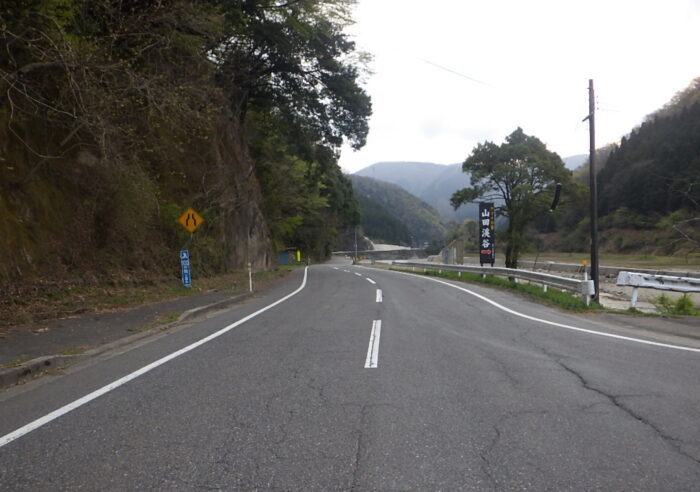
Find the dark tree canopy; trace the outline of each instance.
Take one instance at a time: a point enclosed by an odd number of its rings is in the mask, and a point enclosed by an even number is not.
[[[304,0],[279,2],[255,0],[219,0],[232,33],[212,53],[221,70],[220,78],[224,84],[232,84],[235,89],[237,109],[244,114],[248,105],[277,111],[293,124],[312,130],[324,143],[338,148],[345,137],[354,149],[364,145],[368,131],[368,119],[371,113],[370,98],[358,84],[358,65],[352,61],[356,45],[341,31],[347,23],[348,7],[354,3],[347,0]]]
[[[612,151],[605,167],[600,171],[598,179],[601,191],[599,198],[599,211],[602,216],[611,214],[621,207],[625,207],[639,214],[648,215],[666,215],[680,209],[697,209],[700,203],[700,102],[696,102],[681,109],[649,119],[622,141],[620,145]]]

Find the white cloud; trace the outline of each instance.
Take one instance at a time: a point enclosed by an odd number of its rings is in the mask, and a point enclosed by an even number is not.
[[[700,44],[700,3],[695,0],[615,0],[564,1],[558,0],[496,0],[487,2],[471,0],[360,0],[356,13],[357,24],[351,29],[359,48],[374,54],[373,71],[365,87],[373,100],[374,109],[367,146],[356,153],[344,148],[340,163],[343,168],[351,172],[383,160],[411,160],[447,163],[463,162],[475,144],[488,139],[499,142],[518,126],[543,141],[562,156],[588,152],[588,125],[581,122],[588,110],[588,78],[594,78],[599,110],[596,121],[598,144],[617,140],[690,83],[700,72],[697,48]]]

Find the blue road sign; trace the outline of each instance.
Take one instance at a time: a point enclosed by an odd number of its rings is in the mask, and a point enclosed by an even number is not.
[[[181,250],[180,252],[182,285],[186,287],[191,287],[190,263],[189,258],[189,250]]]

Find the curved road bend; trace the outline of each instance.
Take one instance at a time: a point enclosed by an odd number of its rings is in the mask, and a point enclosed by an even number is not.
[[[541,307],[503,292],[458,283],[472,294],[426,278],[352,266],[339,261],[309,268],[306,284],[301,270],[266,295],[131,350],[69,369],[66,375],[29,384],[0,394],[0,490],[74,489],[103,490],[594,490],[699,490],[700,477],[700,350],[681,350],[693,341],[674,338],[656,340],[678,348],[639,343],[632,332]],[[68,408],[60,417],[35,421],[61,408]],[[294,295],[264,312],[258,311],[296,291]],[[214,333],[216,337],[194,348],[192,344]],[[513,311],[504,310],[473,294],[479,294]],[[609,338],[590,331],[609,332],[625,338]],[[102,388],[100,395],[76,402]]]

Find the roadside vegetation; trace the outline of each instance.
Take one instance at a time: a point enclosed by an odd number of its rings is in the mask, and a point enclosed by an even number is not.
[[[443,278],[468,283],[480,284],[514,292],[524,296],[532,300],[570,312],[598,312],[602,311],[649,316],[700,316],[700,311],[687,293],[675,299],[663,294],[650,301],[656,308],[658,313],[644,313],[633,308],[626,310],[610,309],[592,301],[588,306],[581,296],[554,288],[550,288],[546,291],[537,284],[515,282],[499,277],[491,275],[482,276],[474,273],[449,271],[428,270],[424,272],[419,270],[415,271],[404,268],[391,267],[388,269],[410,273]]]
[[[353,0],[266,1],[258,0],[2,0],[0,8],[0,188],[0,327],[196,292],[221,278],[235,284],[250,262],[256,270],[274,269],[278,252],[292,248],[315,260],[325,258],[334,250],[342,233],[359,223],[359,206],[338,164],[339,149],[345,143],[358,150],[365,144],[372,102],[360,84],[368,58],[343,31],[352,21]],[[180,271],[178,251],[189,249],[196,286],[193,292],[178,288]],[[190,206],[205,219],[193,235],[185,231],[176,220]]]
[[[540,301],[548,305],[554,306],[567,311],[574,312],[578,312],[599,311],[603,309],[600,305],[592,303],[588,306],[582,298],[553,288],[544,291],[539,285],[524,283],[518,283],[502,278],[491,275],[487,275],[483,277],[479,274],[463,272],[459,276],[459,272],[447,271],[428,270],[425,272],[414,272],[410,270],[398,268],[390,268],[395,270],[460,281],[461,282],[481,284],[515,292],[534,300]]]
[[[104,284],[98,287],[64,282],[48,282],[34,295],[24,296],[14,299],[4,297],[0,298],[0,341],[2,337],[2,332],[11,328],[15,329],[41,322],[89,313],[111,311],[131,308],[147,303],[170,300],[215,291],[227,291],[232,295],[249,292],[249,281],[247,272],[239,271],[233,273],[203,277],[194,276],[192,288],[186,288],[173,282],[170,278],[165,276],[137,282],[132,278],[115,279],[108,285]],[[295,267],[285,266],[272,270],[253,273],[253,285],[255,291],[289,274]]]
[[[675,300],[664,294],[655,298],[651,301],[659,312],[660,314],[670,316],[676,315],[683,316],[696,316],[700,315],[700,310],[698,310],[690,298],[688,294],[684,294],[680,297],[676,298]]]
[[[135,289],[154,278],[169,276],[176,285],[179,271],[178,250],[193,250],[199,274],[220,275],[245,268],[250,261],[258,269],[274,268],[278,251],[294,248],[313,258],[326,258],[335,247],[340,233],[359,223],[359,208],[349,183],[338,166],[339,150],[344,142],[357,150],[365,144],[372,103],[361,85],[367,58],[343,31],[351,22],[353,0],[274,1],[164,0],[3,0],[0,7],[0,182],[0,296],[16,298],[18,293],[62,296],[52,285],[85,283],[75,289],[110,290],[110,283],[131,280]],[[176,221],[190,205],[205,219],[192,238]]]

